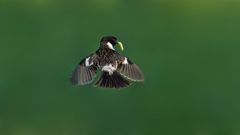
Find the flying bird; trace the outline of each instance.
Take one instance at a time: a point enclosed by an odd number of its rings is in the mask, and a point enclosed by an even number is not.
[[[142,72],[138,66],[129,59],[129,58],[122,55],[118,52],[114,48],[117,44],[123,52],[123,44],[117,40],[117,38],[113,36],[106,36],[102,38],[100,42],[100,46],[98,50],[81,60],[74,70],[74,71],[70,79],[71,83],[74,85],[85,85],[91,83],[97,75],[97,71],[101,71],[101,75],[97,82],[96,80],[95,86],[106,88],[121,88],[129,86],[132,82],[140,81],[144,81],[144,77]]]

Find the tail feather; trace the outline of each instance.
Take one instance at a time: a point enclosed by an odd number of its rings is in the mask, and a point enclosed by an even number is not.
[[[130,83],[128,80],[127,80],[117,72],[116,71],[112,74],[110,76],[108,72],[103,72],[100,78],[96,83],[95,85],[100,87],[109,88],[119,88],[126,87],[131,84]]]

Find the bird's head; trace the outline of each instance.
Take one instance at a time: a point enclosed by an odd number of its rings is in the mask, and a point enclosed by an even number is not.
[[[114,50],[116,49],[114,49],[115,45],[119,45],[120,48],[123,52],[124,47],[123,49],[123,44],[117,40],[117,38],[113,36],[106,36],[102,38],[100,42],[100,47],[102,48],[106,48]]]

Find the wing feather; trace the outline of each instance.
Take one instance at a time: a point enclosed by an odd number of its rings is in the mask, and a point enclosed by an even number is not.
[[[91,54],[91,55],[87,57],[82,60],[81,61],[76,67],[73,72],[71,77],[70,80],[73,85],[83,85],[91,83],[94,79],[96,77],[97,69],[96,63],[97,59],[98,56],[95,54]]]
[[[118,69],[117,69],[119,73],[130,80],[135,81],[144,81],[144,77],[142,72],[138,66],[127,58],[125,56],[125,59],[119,64]]]

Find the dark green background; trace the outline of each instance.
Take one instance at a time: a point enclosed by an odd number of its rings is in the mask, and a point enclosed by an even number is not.
[[[240,4],[239,0],[204,0],[200,1],[188,0],[162,0],[131,1],[127,0],[84,0],[80,1],[42,0],[21,0],[17,1],[11,0],[0,0],[0,135],[7,135],[240,135],[240,129]],[[97,88],[90,86],[72,87],[69,82],[70,74],[77,63],[83,58],[97,49],[102,35],[115,35],[124,43],[125,47],[123,54],[129,57],[140,66],[145,75],[145,83],[135,83],[131,87],[121,90],[113,90]]]

